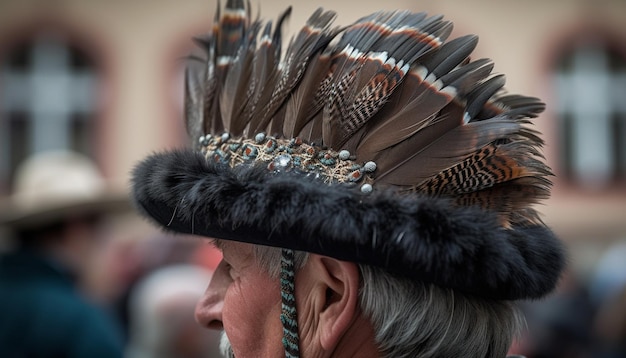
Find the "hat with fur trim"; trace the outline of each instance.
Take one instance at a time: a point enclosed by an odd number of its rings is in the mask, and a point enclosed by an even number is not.
[[[340,29],[331,27],[335,14],[321,9],[314,13],[281,56],[281,25],[289,10],[280,16],[275,26],[251,20],[242,5],[230,0],[210,35],[197,39],[205,54],[190,56],[186,77],[186,124],[195,148],[151,155],[134,170],[133,195],[137,209],[167,230],[321,254],[343,260],[376,266],[401,276],[487,298],[509,300],[542,297],[554,288],[564,264],[562,246],[553,233],[542,223],[532,205],[549,195],[551,173],[539,152],[542,142],[530,122],[545,106],[535,98],[504,93],[504,77],[492,74],[492,63],[487,59],[469,60],[478,37],[466,36],[447,41],[453,25],[439,16],[401,12],[378,12]]]

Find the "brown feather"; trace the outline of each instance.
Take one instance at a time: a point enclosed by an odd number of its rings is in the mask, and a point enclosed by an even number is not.
[[[405,84],[396,94],[398,98],[392,100],[393,106],[387,106],[388,110],[379,115],[385,119],[374,123],[363,140],[359,145],[357,155],[365,157],[370,157],[381,151],[390,147],[414,135],[435,120],[434,116],[453,99],[455,93],[453,88],[439,89],[440,83],[430,83],[423,78],[419,70],[412,70],[405,80]]]
[[[286,105],[285,117],[284,121],[283,132],[286,137],[296,137],[317,113],[321,110],[323,103],[321,96],[318,93],[322,85],[322,81],[326,78],[330,67],[330,58],[326,55],[318,54],[311,59],[310,64],[306,70],[301,82],[293,92],[289,100]]]
[[[250,124],[251,131],[259,131],[266,127],[273,118],[280,107],[284,105],[285,101],[299,82],[304,74],[310,60],[315,54],[324,49],[333,36],[334,31],[328,29],[328,27],[335,16],[333,12],[323,12],[320,8],[309,19],[306,26],[300,31],[295,41],[292,42],[288,48],[284,59],[280,65],[280,69],[276,74],[273,89],[267,91],[266,101],[262,101],[264,106],[259,106],[254,114]],[[278,117],[280,121],[284,117]]]
[[[184,101],[185,115],[185,122],[188,135],[192,138],[198,138],[204,134],[204,111],[205,105],[204,101],[205,91],[205,80],[206,76],[205,72],[206,68],[202,62],[191,57],[188,62],[185,72],[185,97]]]
[[[224,81],[224,85],[219,97],[219,103],[221,111],[222,119],[225,131],[235,135],[241,135],[247,123],[247,122],[240,117],[250,97],[248,96],[249,86],[251,80],[253,68],[254,51],[250,46],[251,39],[249,38],[243,45],[227,74]],[[256,32],[252,32],[250,36],[256,36]]]
[[[245,136],[249,135],[248,130],[249,120],[254,112],[261,96],[264,92],[270,78],[275,75],[277,60],[277,45],[271,39],[271,23],[268,23],[261,38],[260,44],[255,51],[251,66],[251,73],[245,100],[241,104],[241,120],[245,123],[246,127],[243,134]]]
[[[457,113],[443,118],[423,129],[421,135],[416,135],[380,154],[375,161],[379,164],[382,160],[383,166],[379,165],[380,173],[376,180],[389,184],[401,186],[408,186],[418,184],[422,181],[457,163],[484,146],[494,141],[513,135],[521,130],[520,124],[514,121],[498,118],[477,122],[463,124]]]

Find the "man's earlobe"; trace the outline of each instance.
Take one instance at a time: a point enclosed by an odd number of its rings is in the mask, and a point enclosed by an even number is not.
[[[322,310],[319,315],[319,335],[320,343],[325,350],[329,351],[333,351],[338,344],[342,336],[350,327],[357,317],[358,313],[359,271],[356,264],[318,255],[312,255],[323,274],[319,275],[320,283],[324,285],[325,289],[325,299]]]

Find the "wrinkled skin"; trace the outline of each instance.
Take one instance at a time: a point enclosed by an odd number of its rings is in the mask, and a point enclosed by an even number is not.
[[[284,357],[284,349],[282,345],[281,302],[279,279],[271,277],[256,261],[252,244],[232,242],[221,242],[223,259],[216,270],[203,297],[196,306],[196,320],[206,328],[223,329],[236,358]],[[374,334],[369,321],[363,317],[358,308],[359,272],[355,264],[318,255],[310,254],[307,263],[296,273],[296,303],[298,318],[301,358],[322,357],[379,357],[373,338]]]

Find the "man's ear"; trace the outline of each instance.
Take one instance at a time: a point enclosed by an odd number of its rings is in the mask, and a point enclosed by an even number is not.
[[[313,271],[317,279],[317,292],[324,295],[318,302],[323,303],[319,309],[318,336],[323,349],[331,352],[338,344],[342,336],[348,329],[358,314],[357,309],[360,278],[359,270],[356,264],[335,259],[329,257],[311,254],[309,260],[313,261],[310,263],[316,266]]]

